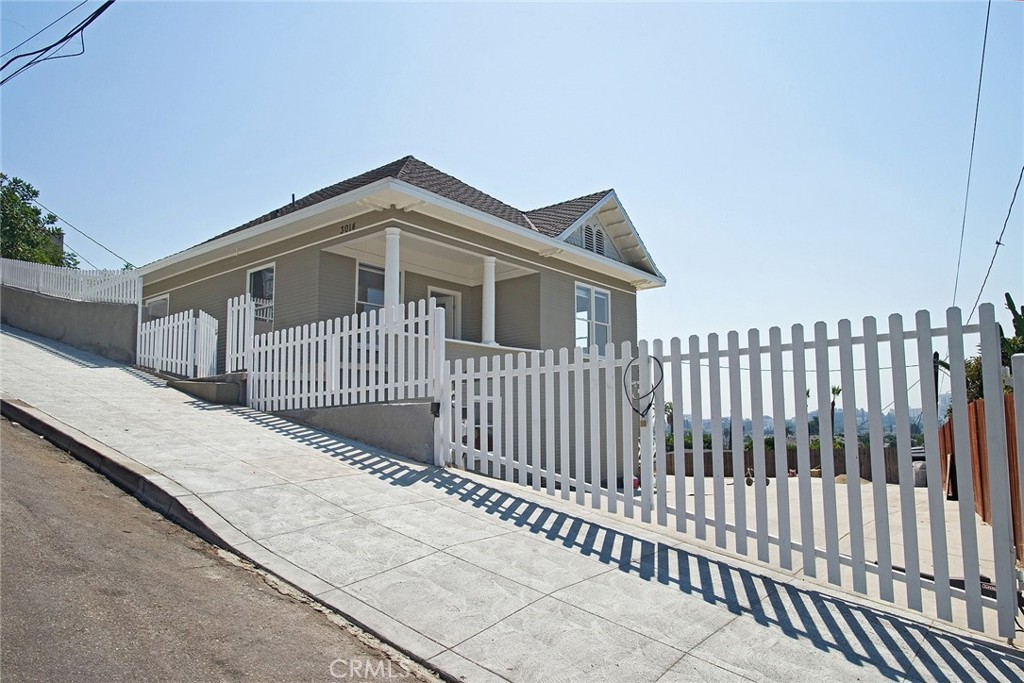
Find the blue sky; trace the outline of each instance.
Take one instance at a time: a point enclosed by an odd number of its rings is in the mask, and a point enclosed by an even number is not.
[[[524,4],[145,3],[120,0],[86,31],[84,56],[41,64],[0,90],[0,165],[37,186],[44,204],[139,265],[200,242],[313,190],[410,153],[523,210],[614,186],[670,284],[639,296],[640,335],[648,338],[783,325],[929,309],[938,316],[952,299],[985,13],[985,3],[834,3],[625,5]],[[992,10],[958,303],[969,309],[981,283],[1024,158],[1024,3],[1003,1]],[[1019,199],[983,298],[1001,305],[1004,290],[1024,298],[1024,196]],[[4,52],[75,5],[56,2],[0,4]],[[114,259],[69,230],[68,244],[102,267],[119,266]],[[59,26],[85,15],[88,4]],[[28,45],[56,36],[56,27]]]

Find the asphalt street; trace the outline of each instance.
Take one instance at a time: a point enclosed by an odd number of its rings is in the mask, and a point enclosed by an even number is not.
[[[437,680],[428,672],[335,615],[326,614],[298,595],[170,522],[75,459],[28,431],[4,419],[0,424],[0,676],[5,683],[48,680],[87,681],[360,681]]]

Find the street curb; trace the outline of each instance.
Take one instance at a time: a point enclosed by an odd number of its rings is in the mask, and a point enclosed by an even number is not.
[[[159,473],[129,459],[104,444],[40,411],[21,400],[2,398],[0,402],[0,415],[20,424],[73,456],[101,474],[145,505],[207,542],[223,549],[231,550],[231,546],[192,513],[175,497],[151,481],[150,477],[160,477]]]
[[[0,402],[0,415],[41,436],[58,448],[67,452],[164,517],[207,542],[241,557],[306,596],[312,601],[356,626],[409,659],[432,672],[449,683],[465,683],[467,679],[444,671],[426,657],[417,654],[386,636],[362,619],[356,618],[283,576],[272,568],[229,543],[200,519],[176,497],[150,479],[167,479],[162,474],[126,457],[114,449],[19,399],[1,397]],[[475,670],[478,666],[467,661],[469,670]],[[481,673],[492,673],[482,669]]]

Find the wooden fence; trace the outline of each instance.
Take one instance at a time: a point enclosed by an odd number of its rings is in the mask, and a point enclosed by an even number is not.
[[[993,523],[992,497],[989,482],[989,461],[986,428],[985,401],[980,399],[968,404],[969,453],[961,455],[956,454],[953,421],[947,421],[940,429],[940,451],[943,474],[943,485],[949,497],[958,497],[956,468],[958,463],[963,463],[962,458],[969,458],[972,472],[974,508],[977,514],[987,523]],[[1014,542],[1017,560],[1024,563],[1024,524],[1022,520],[1021,473],[1019,466],[1016,419],[1014,412],[1014,395],[1004,394],[1003,402],[1009,464],[1010,492]]]

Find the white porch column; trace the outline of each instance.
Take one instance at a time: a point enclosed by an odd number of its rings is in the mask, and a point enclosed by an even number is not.
[[[495,337],[495,257],[491,256],[484,256],[483,263],[482,304],[482,344],[496,344]]]
[[[387,227],[385,231],[386,246],[385,244],[384,294],[385,315],[389,314],[392,308],[400,304],[400,238],[401,230],[396,227]]]

